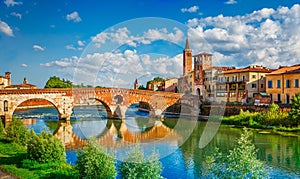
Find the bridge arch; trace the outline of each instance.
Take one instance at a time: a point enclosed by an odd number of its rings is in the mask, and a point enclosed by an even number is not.
[[[97,97],[93,98],[87,98],[89,99],[93,99],[100,102],[105,108],[107,113],[107,118],[111,118],[113,115],[113,114],[112,110],[108,104],[109,104],[109,103],[102,99]]]
[[[28,98],[24,98],[26,99],[20,98],[20,100],[13,102],[11,102],[12,109],[11,111],[11,115],[13,115],[17,108],[23,103],[30,101],[36,100],[40,100],[49,102],[49,104],[51,104],[56,110],[59,116],[60,113],[62,113],[61,109],[59,109],[59,104],[54,100],[50,98],[36,97],[32,97]]]

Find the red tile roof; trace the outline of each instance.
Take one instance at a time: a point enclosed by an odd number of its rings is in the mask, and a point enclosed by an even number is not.
[[[254,66],[250,66],[243,68],[235,69],[224,71],[223,74],[239,73],[244,72],[255,72],[270,73],[274,71],[274,69],[270,69],[263,66],[252,65]]]
[[[279,69],[278,69],[274,71],[267,75],[285,74],[288,73],[299,73],[300,68],[300,64],[295,64],[297,65],[289,66],[280,66]]]

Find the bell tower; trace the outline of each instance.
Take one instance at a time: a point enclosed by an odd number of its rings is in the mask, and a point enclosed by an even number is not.
[[[183,76],[187,75],[188,73],[192,71],[192,50],[190,49],[190,45],[187,37],[186,41],[185,48],[183,51]]]

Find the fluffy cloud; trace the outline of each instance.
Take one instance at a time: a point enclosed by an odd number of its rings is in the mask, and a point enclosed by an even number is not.
[[[10,15],[14,16],[20,19],[22,18],[22,14],[14,12],[13,11]]]
[[[132,35],[130,31],[125,27],[111,31],[105,32],[100,33],[93,37],[92,38],[93,43],[98,47],[108,42],[114,43],[120,45],[122,45],[126,44],[131,46],[136,47],[137,43],[148,44],[149,44],[154,41],[159,40],[163,40],[170,41],[174,43],[177,43],[184,40],[184,34],[181,30],[177,28],[173,28],[171,32],[166,29],[167,28],[153,29],[149,29],[141,34],[143,35],[136,36]]]
[[[46,49],[38,45],[33,45],[33,47],[32,48],[36,51],[44,51]]]
[[[224,3],[226,4],[236,4],[238,2],[235,0],[229,0]]]
[[[97,53],[89,54],[84,57],[76,57],[66,58],[46,63],[40,65],[46,67],[54,67],[58,69],[62,73],[66,76],[71,76],[74,83],[80,84],[80,83],[104,86],[117,87],[121,87],[132,88],[132,85],[135,79],[140,77],[146,74],[150,74],[148,80],[149,80],[157,75],[165,77],[173,77],[181,75],[182,54],[178,55],[171,58],[169,57],[162,57],[153,59],[148,55],[140,55],[134,50],[127,50],[122,53],[112,53],[108,52],[104,53]]]
[[[189,8],[183,8],[182,7],[181,12],[186,13],[184,12],[194,13],[198,11],[199,7],[197,6],[193,6]]]
[[[300,44],[300,20],[299,15],[300,9],[300,5],[296,4],[290,8],[284,7],[279,7],[278,9],[266,8],[241,16],[226,16],[220,15],[213,17],[208,17],[199,19],[195,18],[188,21],[188,23],[191,27],[188,33],[193,51],[196,53],[203,51],[211,52],[214,56],[214,60],[219,64],[233,66],[246,66],[252,64],[264,65],[269,67],[276,68],[280,65],[289,65],[297,63],[300,63],[300,50],[299,52]]]
[[[78,46],[84,46],[85,44],[85,42],[80,40],[77,41]]]
[[[8,24],[0,20],[0,32],[4,33],[5,35],[13,37],[14,35],[12,30]]]
[[[68,21],[79,22],[81,21],[81,19],[77,11],[75,11],[69,14],[67,14],[66,18]]]
[[[4,3],[7,7],[18,5],[22,5],[24,3],[20,2],[17,2],[13,0],[5,0]]]

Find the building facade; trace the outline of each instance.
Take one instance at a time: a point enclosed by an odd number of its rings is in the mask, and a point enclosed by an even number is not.
[[[266,75],[272,72],[273,70],[262,66],[253,65],[243,68],[235,69],[224,71],[222,73],[218,78],[217,86],[216,87],[218,92],[216,93],[217,101],[232,102],[246,102],[247,98],[254,98],[255,94],[262,93],[266,93]]]
[[[6,76],[0,76],[0,89],[2,89],[6,88],[6,87],[11,85],[11,73],[10,72],[6,72],[5,75]]]
[[[271,102],[279,103],[283,103],[287,104],[291,103],[291,99],[295,94],[300,93],[299,83],[300,77],[300,64],[296,64],[298,65],[280,67],[276,70],[266,75],[266,93],[270,95],[271,97]]]

